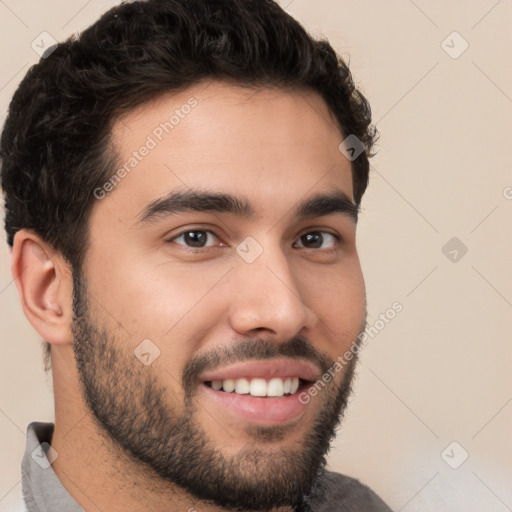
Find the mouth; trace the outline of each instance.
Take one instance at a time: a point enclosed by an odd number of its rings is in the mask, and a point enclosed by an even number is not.
[[[221,409],[223,416],[227,414],[230,418],[256,425],[276,425],[299,421],[305,413],[310,401],[301,399],[301,394],[317,380],[320,372],[315,365],[297,360],[283,359],[284,360],[260,361],[248,362],[202,375],[201,382],[201,387],[207,398],[215,402]]]
[[[254,378],[250,379],[242,378],[234,380],[228,379],[221,381],[204,381],[201,387],[207,398],[213,401],[216,407],[220,409],[221,417],[254,425],[267,426],[279,425],[299,422],[304,415],[308,406],[311,407],[310,401],[301,399],[301,395],[312,383],[295,377],[283,379],[275,378],[268,380],[261,378]]]

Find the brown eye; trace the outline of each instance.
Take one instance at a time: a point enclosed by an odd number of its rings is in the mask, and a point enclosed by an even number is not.
[[[202,248],[209,247],[213,244],[207,245],[209,235],[213,235],[214,238],[218,240],[216,236],[212,231],[204,230],[188,230],[181,233],[175,237],[169,240],[175,242],[180,244],[178,245],[185,245],[191,248]],[[182,239],[183,243],[177,242],[178,239]]]
[[[303,235],[299,238],[299,240],[304,248],[316,249],[320,248],[327,249],[333,248],[339,240],[339,237],[327,232],[316,231],[314,232],[310,232]],[[323,246],[326,242],[327,247]]]

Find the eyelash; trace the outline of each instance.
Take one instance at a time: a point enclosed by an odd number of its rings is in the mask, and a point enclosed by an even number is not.
[[[188,229],[181,232],[166,240],[168,242],[172,242],[176,239],[188,233],[195,233],[199,232],[204,233],[209,233],[215,236],[219,240],[221,240],[219,236],[212,230],[200,229]],[[306,235],[311,234],[320,234],[324,235],[326,234],[332,236],[336,241],[336,245],[340,243],[342,239],[339,235],[328,231],[314,230],[305,232],[298,237],[298,241],[299,240]],[[191,247],[184,244],[177,244],[184,247],[188,250],[195,253],[203,252],[203,251],[212,247],[213,246],[199,247]],[[331,248],[324,249],[308,248],[314,250],[331,251],[335,250],[335,247],[329,247]],[[303,247],[304,249],[308,249],[307,247]]]

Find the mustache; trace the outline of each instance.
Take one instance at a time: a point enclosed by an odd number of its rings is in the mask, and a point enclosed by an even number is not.
[[[333,360],[319,351],[308,341],[302,337],[294,337],[288,341],[280,343],[267,339],[251,339],[234,342],[231,346],[218,348],[207,353],[193,356],[187,363],[183,371],[182,386],[186,394],[191,394],[197,384],[199,376],[204,372],[216,369],[237,362],[245,362],[253,360],[267,360],[282,357],[296,358],[309,361],[321,368],[323,374],[334,364]]]

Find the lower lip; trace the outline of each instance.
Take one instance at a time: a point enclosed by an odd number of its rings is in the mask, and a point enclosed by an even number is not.
[[[298,398],[303,389],[303,384],[295,394],[278,397],[254,397],[249,394],[240,395],[234,392],[230,393],[216,390],[202,383],[202,387],[207,394],[211,398],[238,417],[247,422],[260,425],[275,425],[288,423],[293,421],[297,421],[304,415],[307,404],[302,404]]]

